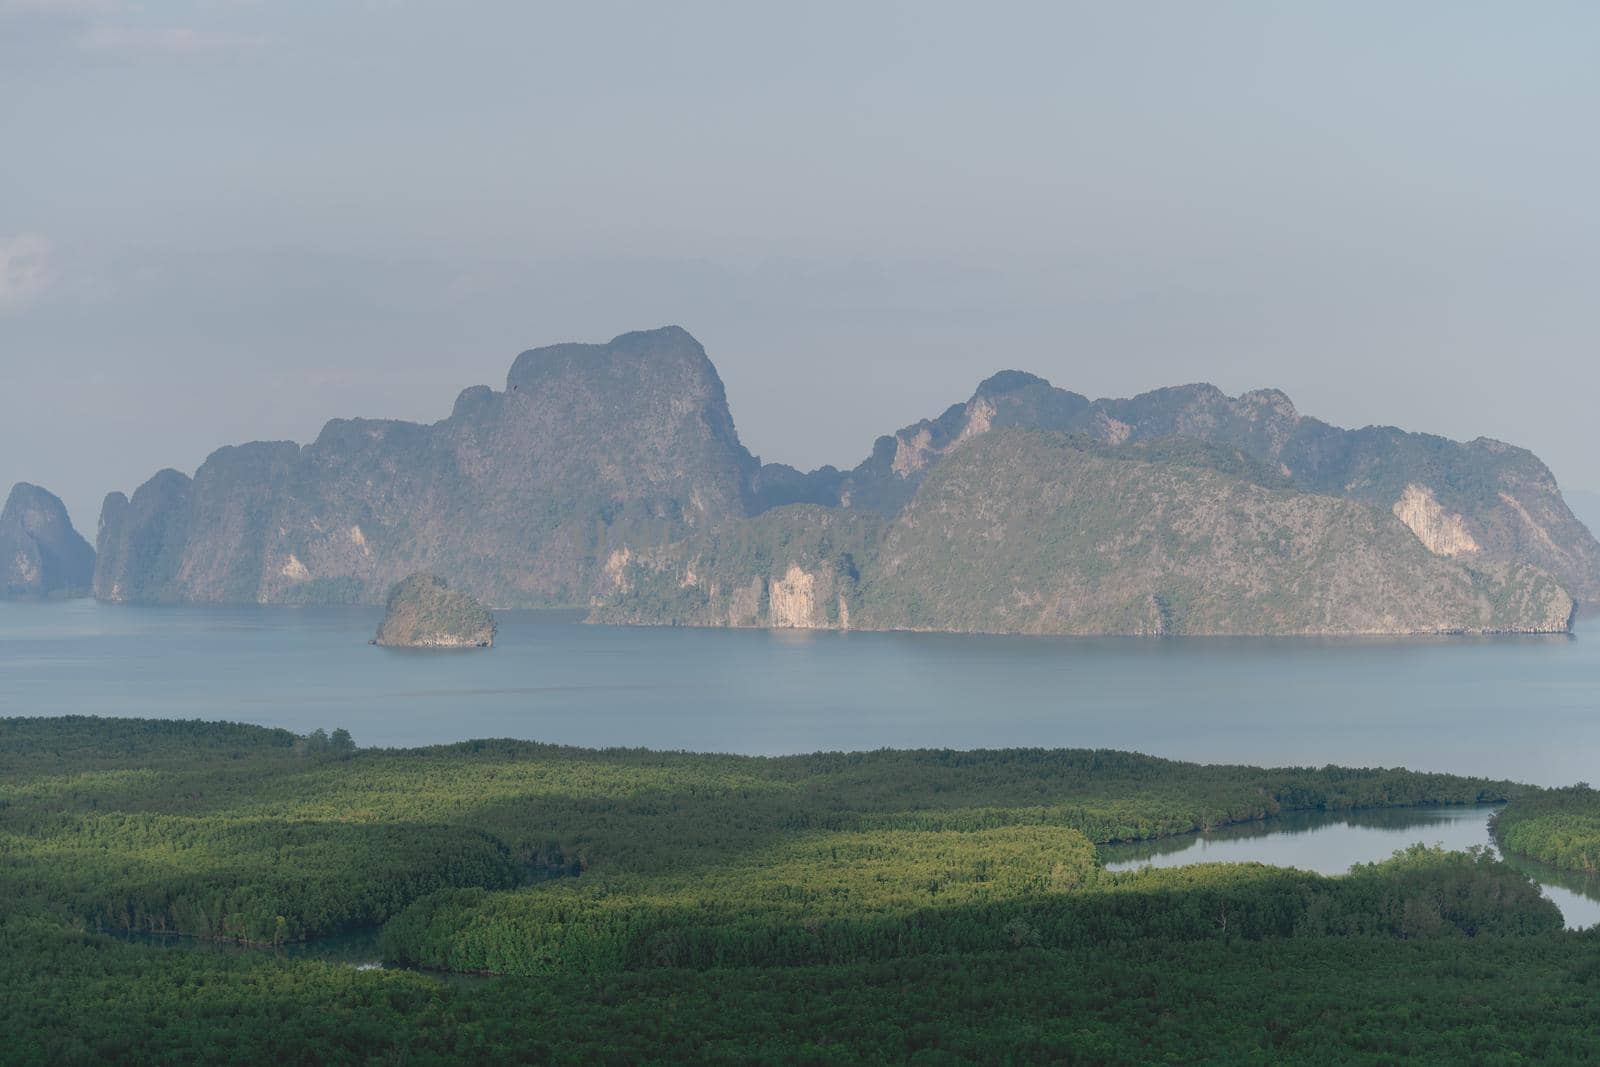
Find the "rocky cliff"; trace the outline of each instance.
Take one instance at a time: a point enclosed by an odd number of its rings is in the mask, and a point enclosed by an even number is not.
[[[1555,579],[1531,563],[1473,566],[1429,550],[1399,518],[1355,501],[1301,491],[1236,453],[1196,442],[1108,445],[1080,436],[1005,428],[987,434],[950,453],[892,520],[873,520],[843,509],[783,508],[713,537],[695,539],[672,553],[632,559],[595,613],[607,621],[1054,634],[1376,634],[1565,632],[1575,603]]]
[[[493,645],[496,627],[492,614],[473,598],[450,589],[444,581],[431,574],[420,573],[408,577],[394,587],[386,601],[386,612],[372,644],[389,647],[432,648],[487,648]]]
[[[746,513],[746,495],[759,465],[737,441],[721,381],[700,345],[680,328],[623,335],[605,345],[564,344],[525,352],[516,359],[502,392],[479,386],[461,393],[449,418],[432,425],[372,420],[334,420],[312,444],[260,443],[220,449],[191,478],[165,470],[127,498],[113,493],[103,510],[96,594],[110,600],[237,602],[380,602],[394,583],[417,570],[447,574],[453,586],[499,607],[588,603],[614,552],[673,542],[696,530]]]
[[[872,571],[885,522],[874,514],[802,503],[778,508],[692,536],[681,543],[615,557],[606,583],[598,591],[591,610],[594,620],[614,623],[818,629],[847,629],[867,623],[860,618],[863,575]]]
[[[313,444],[259,443],[220,449],[191,477],[165,470],[128,497],[112,493],[102,515],[95,592],[108,600],[378,602],[402,576],[426,569],[494,607],[589,604],[596,618],[632,622],[811,627],[898,627],[1039,632],[1346,633],[1565,629],[1575,599],[1600,594],[1600,543],[1570,514],[1550,473],[1527,451],[1483,439],[1464,444],[1384,427],[1346,431],[1300,415],[1283,394],[1268,390],[1230,398],[1208,385],[1183,386],[1124,400],[1091,400],[1019,371],[993,375],[966,402],[881,440],[851,472],[763,465],[739,443],[720,380],[700,345],[675,326],[594,345],[565,344],[522,353],[502,389],[466,389],[449,418],[431,425],[365,420],[332,421]]]
[[[95,563],[94,550],[73,527],[62,501],[43,488],[25,482],[14,485],[0,513],[0,598],[34,598],[83,596],[89,592]]]
[[[837,483],[835,503],[893,514],[910,499],[921,480],[958,446],[995,428],[1022,427],[1076,433],[1110,446],[1172,438],[1204,441],[1230,447],[1280,473],[1289,484],[1309,492],[1349,498],[1400,515],[1424,544],[1446,556],[1471,557],[1485,567],[1532,563],[1552,573],[1580,601],[1600,603],[1600,544],[1568,508],[1550,471],[1529,451],[1483,437],[1466,443],[1387,427],[1345,430],[1299,414],[1287,396],[1270,388],[1231,398],[1205,383],[1163,389],[1128,399],[1090,400],[1029,374],[1009,370],[984,381],[969,401],[879,440],[871,456],[846,476],[820,475],[816,488]]]

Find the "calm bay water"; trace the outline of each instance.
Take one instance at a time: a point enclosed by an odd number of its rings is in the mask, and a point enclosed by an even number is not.
[[[772,632],[587,626],[573,613],[504,613],[496,649],[441,653],[382,649],[366,644],[379,619],[375,609],[139,607],[81,602],[0,604],[0,715],[96,714],[240,720],[296,730],[344,726],[364,745],[412,745],[484,737],[510,737],[593,746],[630,746],[768,754],[884,747],[1107,746],[1202,762],[1381,765],[1505,777],[1545,785],[1600,780],[1600,628],[1591,623],[1574,636],[1410,639],[1052,639],[914,634]]]
[[[367,645],[380,614],[374,609],[121,606],[85,601],[0,604],[0,715],[90,714],[238,720],[304,731],[344,726],[364,745],[404,746],[485,737],[510,737],[591,746],[627,746],[766,754],[887,747],[1107,747],[1204,762],[1404,766],[1557,785],[1600,780],[1600,628],[1592,621],[1574,636],[1416,639],[1050,639],[910,634],[771,632],[586,626],[577,613],[503,613],[496,649],[458,652],[388,650]],[[1251,860],[1337,873],[1420,840],[1456,848],[1489,843],[1484,809],[1437,809],[1294,817],[1108,852],[1115,865]],[[1561,871],[1529,868],[1574,926],[1600,922],[1600,889]]]

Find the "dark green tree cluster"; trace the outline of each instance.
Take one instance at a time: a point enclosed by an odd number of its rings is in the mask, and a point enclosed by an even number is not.
[[[354,753],[357,747],[351,734],[345,728],[336,728],[330,733],[320,728],[313,731],[301,740],[300,746],[303,751],[314,756],[333,756],[344,758]]]
[[[1232,1064],[1583,1063],[1600,1059],[1600,941],[1592,935],[1406,939],[1357,937],[1132,942],[1055,950],[1024,945],[986,953],[911,957],[850,965],[706,970],[650,969],[625,974],[447,981],[416,971],[363,971],[314,961],[287,961],[267,952],[222,954],[128,945],[43,922],[0,917],[0,1060],[23,1067],[116,1063],[204,1064],[709,1063],[1228,1063]]]
[[[422,899],[384,928],[384,953],[394,960],[436,969],[507,974],[599,974],[662,967],[713,968],[857,963],[913,955],[988,952],[1023,946],[1063,949],[1153,939],[1168,942],[1215,939],[1350,936],[1414,937],[1547,934],[1561,929],[1561,913],[1520,873],[1488,856],[1445,853],[1418,847],[1384,863],[1363,867],[1344,879],[1258,865],[1207,865],[1108,876],[1091,866],[1042,859],[1053,873],[1014,892],[987,891],[981,880],[911,895],[892,892],[904,873],[894,861],[868,865],[852,878],[811,877],[786,868],[770,883],[767,868],[738,869],[671,890],[651,884],[632,890],[618,884],[529,893],[446,892]]]
[[[1600,871],[1600,792],[1581,782],[1573,787],[1526,796],[1496,814],[1493,825],[1496,837],[1509,852],[1527,856],[1560,869],[1593,874]]]

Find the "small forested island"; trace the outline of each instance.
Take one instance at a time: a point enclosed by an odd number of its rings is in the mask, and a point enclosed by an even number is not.
[[[396,584],[387,599],[385,616],[372,643],[379,646],[414,648],[492,648],[496,630],[493,615],[473,597],[451,589],[443,579],[428,573],[417,573]]]
[[[1587,788],[1545,791],[1514,783],[1393,769],[1212,767],[1108,750],[882,751],[765,758],[483,740],[414,749],[359,749],[342,730],[305,736],[245,724],[65,717],[0,720],[0,1030],[7,1064],[283,1062],[351,1063],[556,1062],[1595,1062],[1600,1059],[1597,935],[1563,930],[1561,914],[1522,870],[1485,852],[1414,847],[1337,877],[1246,862],[1116,872],[1102,862],[1102,846],[1308,811],[1502,802],[1502,841],[1581,868],[1600,852],[1600,799]],[[319,938],[365,931],[369,956],[315,955]],[[204,941],[261,946],[195,952]]]

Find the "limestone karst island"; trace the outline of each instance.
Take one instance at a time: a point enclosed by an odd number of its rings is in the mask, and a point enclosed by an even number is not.
[[[19,483],[13,487],[0,511],[0,598],[60,598],[86,595],[92,584],[95,555],[87,541],[74,530],[62,501],[47,490],[28,483]]]
[[[1550,471],[1530,451],[1484,437],[1464,443],[1384,426],[1347,431],[1299,413],[1283,393],[1268,389],[1231,397],[1206,384],[1175,386],[1127,399],[1091,400],[1022,371],[1002,371],[981,382],[968,400],[880,439],[856,468],[803,471],[757,458],[741,444],[719,375],[697,340],[673,325],[596,344],[557,344],[518,355],[501,391],[478,385],[461,393],[449,418],[430,425],[367,419],[333,420],[313,443],[259,442],[218,449],[193,477],[165,469],[134,491],[105,498],[93,582],[96,596],[118,602],[377,604],[406,575],[425,569],[493,608],[578,607],[594,621],[653,624],[1054,634],[1421,634],[1567,631],[1578,603],[1600,601],[1600,545],[1568,508]]]
[[[450,589],[444,581],[431,574],[417,573],[396,584],[386,602],[384,618],[372,643],[378,646],[412,648],[492,648],[497,626],[490,612],[471,596]]]

